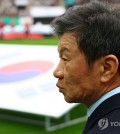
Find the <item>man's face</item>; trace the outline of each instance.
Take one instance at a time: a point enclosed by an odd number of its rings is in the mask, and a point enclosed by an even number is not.
[[[54,76],[57,78],[58,78],[57,86],[58,86],[60,92],[63,93],[65,100],[70,103],[73,102],[82,102],[87,104],[91,102],[97,94],[96,93],[97,88],[98,84],[98,80],[99,76],[97,72],[97,69],[93,69],[97,67],[97,65],[93,65],[92,69],[89,67],[87,63],[83,52],[79,50],[76,41],[75,34],[73,33],[65,33],[61,38],[58,46],[58,50],[60,58],[59,64],[58,65],[54,72]]]

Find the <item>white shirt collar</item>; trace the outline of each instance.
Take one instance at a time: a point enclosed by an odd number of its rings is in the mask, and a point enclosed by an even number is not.
[[[88,117],[92,114],[95,109],[104,101],[114,95],[120,93],[120,87],[118,87],[109,92],[104,95],[98,99],[95,103],[90,106],[87,112]]]

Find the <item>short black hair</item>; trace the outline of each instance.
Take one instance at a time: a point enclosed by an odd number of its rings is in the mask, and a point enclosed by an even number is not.
[[[116,7],[116,9],[106,2],[94,1],[93,1],[83,5],[77,5],[70,8],[66,11],[63,15],[59,16],[53,20],[52,25],[55,32],[58,36],[62,36],[64,33],[68,32],[72,32],[76,33],[76,39],[79,49],[82,50],[85,55],[89,65],[91,65],[99,58],[106,55],[111,54],[115,55],[118,59],[118,60],[120,64],[120,12]],[[120,66],[119,68],[119,73],[120,71]]]

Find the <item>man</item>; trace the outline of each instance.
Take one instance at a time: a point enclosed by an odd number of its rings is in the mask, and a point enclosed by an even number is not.
[[[58,47],[58,51],[60,58],[59,63],[57,67],[54,71],[54,76],[58,79],[57,86],[62,94],[63,93],[65,100],[70,103],[84,103],[88,108],[88,120],[84,129],[83,134],[120,134],[120,65],[119,67],[120,61],[120,14],[118,9],[115,9],[107,3],[99,2],[91,2],[81,6],[75,6],[70,8],[62,15],[58,17],[54,20],[52,24],[54,28],[55,33],[60,37],[60,41]]]

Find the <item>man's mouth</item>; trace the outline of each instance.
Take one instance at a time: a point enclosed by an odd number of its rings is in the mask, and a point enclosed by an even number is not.
[[[59,88],[59,92],[63,93],[62,92],[62,91],[64,88],[58,84],[55,85]]]

